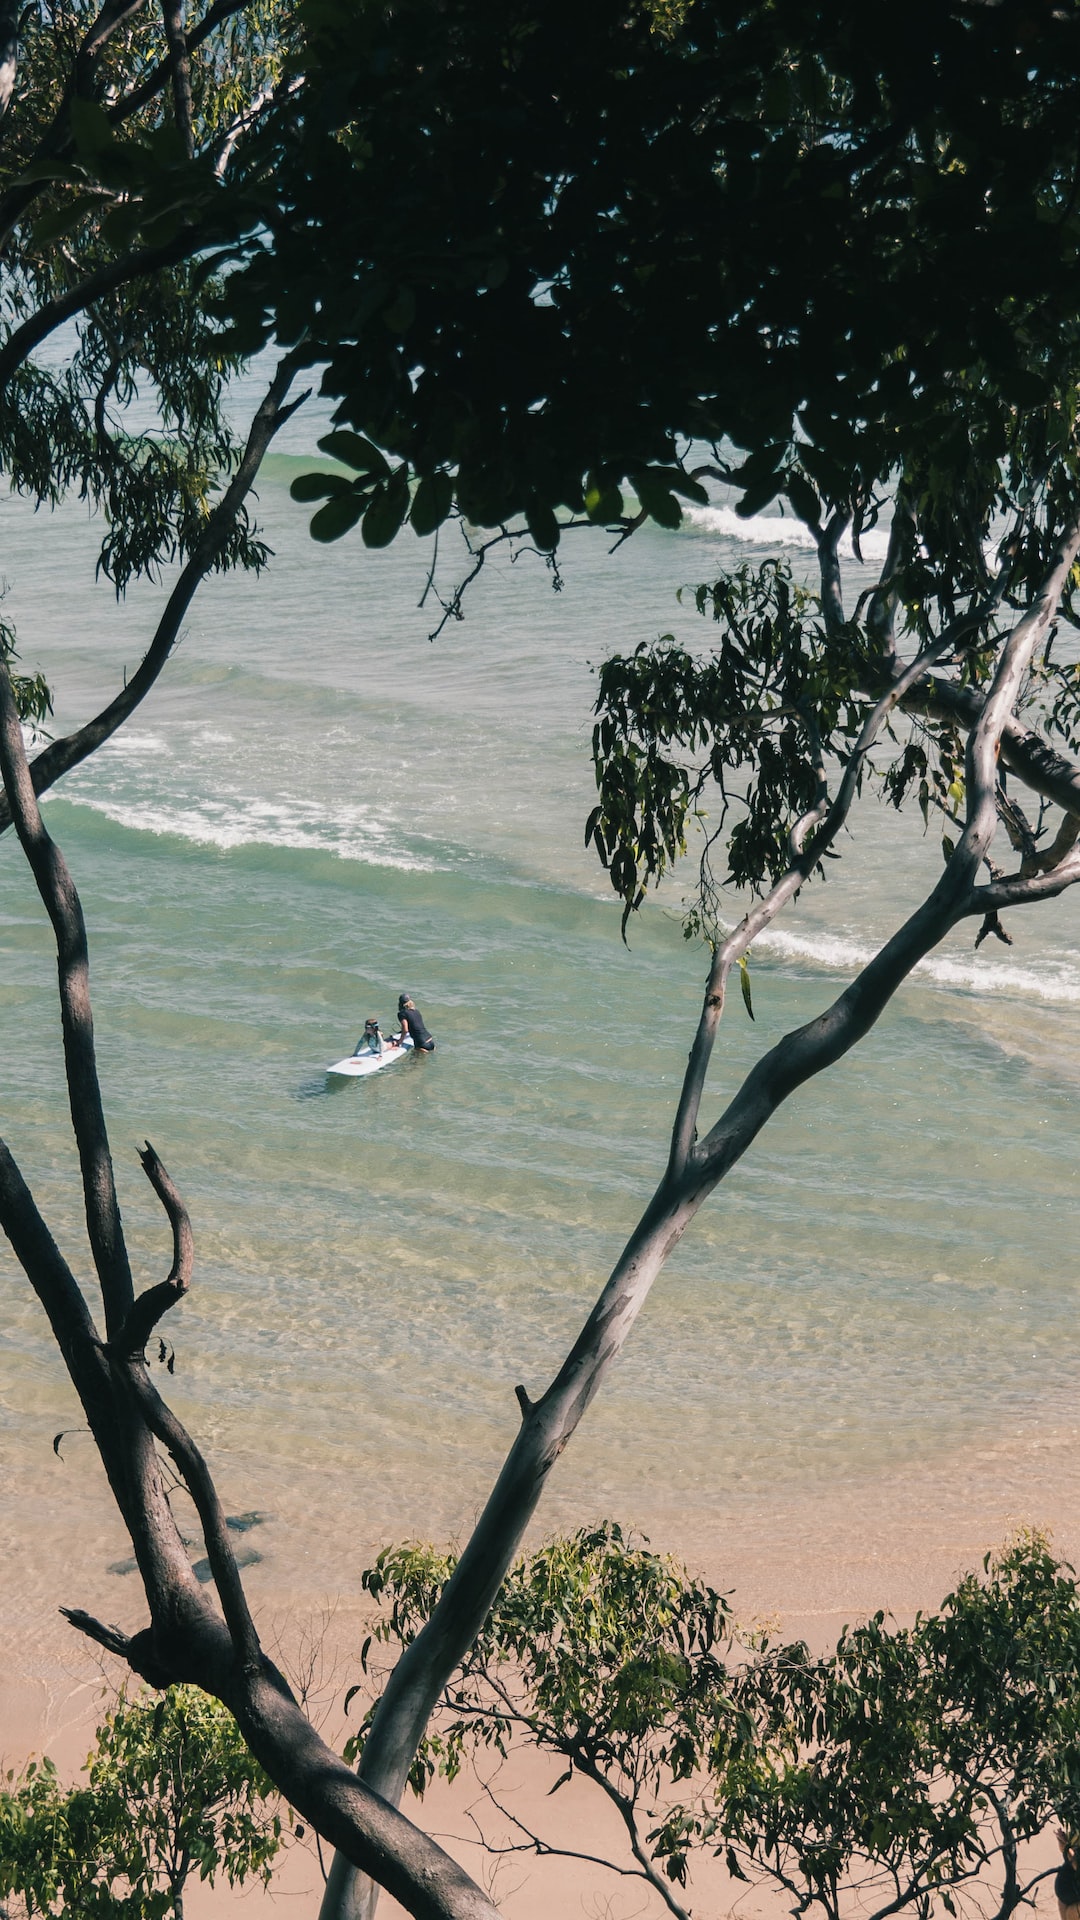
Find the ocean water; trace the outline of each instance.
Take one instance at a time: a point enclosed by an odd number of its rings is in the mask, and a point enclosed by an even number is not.
[[[407,534],[387,553],[313,545],[287,490],[318,430],[300,415],[260,481],[260,511],[276,556],[262,579],[211,581],[161,682],[126,730],[47,798],[46,815],[79,884],[90,924],[98,1046],[123,1206],[141,1279],[160,1278],[169,1260],[166,1226],[135,1160],[148,1136],[186,1194],[197,1241],[196,1285],[165,1330],[176,1354],[168,1390],[215,1464],[231,1508],[265,1510],[251,1582],[351,1593],[369,1548],[401,1533],[461,1534],[483,1496],[515,1427],[514,1382],[538,1393],[557,1366],[658,1177],[705,976],[705,953],[681,937],[678,882],[642,914],[624,948],[616,904],[581,832],[590,804],[591,662],[667,631],[705,647],[710,628],[675,600],[678,588],[775,549],[810,565],[799,528],[773,518],[741,524],[726,504],[691,512],[678,534],[645,528],[613,556],[593,534],[566,541],[560,591],[541,560],[492,555],[457,621],[431,643],[430,550]],[[1009,1458],[1071,1433],[1080,1339],[1075,1125],[1080,1078],[1078,897],[1013,916],[1015,947],[974,950],[966,928],[919,971],[857,1053],[794,1097],[707,1206],[666,1270],[618,1368],[557,1472],[545,1516],[553,1524],[609,1512],[692,1548],[738,1520],[860,1500],[880,1514],[941,1462]],[[0,1249],[0,1543],[29,1621],[79,1556],[120,1618],[136,1599],[111,1566],[124,1547],[82,1435],[50,1445],[79,1418],[36,1305],[5,1244]],[[867,799],[827,885],[813,885],[755,953],[753,1025],[733,996],[714,1058],[705,1118],[713,1117],[763,1048],[828,1002],[933,881],[938,838]],[[163,589],[143,584],[121,608],[93,574],[96,527],[74,506],[49,517],[2,501],[3,570],[25,667],[42,665],[56,692],[58,730],[98,708],[146,645]],[[46,924],[13,838],[0,843],[0,1125],[76,1269],[87,1274]],[[439,1043],[436,1055],[342,1087],[324,1075],[374,1012],[389,1026],[401,988],[412,991]],[[463,557],[444,539],[439,576],[452,585]]]

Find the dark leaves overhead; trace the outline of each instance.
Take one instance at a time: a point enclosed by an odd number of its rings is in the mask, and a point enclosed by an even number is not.
[[[807,455],[798,510],[861,502],[901,467],[916,475],[933,521],[942,469],[968,468],[970,511],[984,514],[1017,410],[1052,412],[1075,368],[1078,340],[1077,127],[1080,123],[1080,13],[1024,1],[928,0],[895,17],[860,5],[704,0],[674,11],[610,0],[582,9],[561,0],[405,0],[357,9],[352,0],[305,0],[305,118],[275,132],[272,160],[281,201],[271,247],[229,284],[229,305],[244,337],[304,341],[345,426],[359,430],[424,480],[449,471],[460,510],[482,526],[525,514],[537,545],[551,546],[557,510],[615,501],[623,480],[660,524],[676,524],[679,498],[652,471],[675,466],[681,435],[768,453],[771,464],[748,485],[748,506],[760,506],[800,441]]]

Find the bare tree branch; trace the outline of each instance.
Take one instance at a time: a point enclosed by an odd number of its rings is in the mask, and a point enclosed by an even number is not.
[[[151,690],[175,647],[184,618],[200,584],[219,558],[274,436],[307,395],[286,407],[284,403],[297,369],[294,357],[288,355],[280,364],[252,422],[243,456],[222,498],[214,508],[169,597],[151,643],[140,664],[112,701],[93,719],[70,734],[54,741],[35,758],[30,767],[34,793],[40,795],[64,774],[88,757],[121,726]],[[0,834],[11,824],[11,813],[4,796],[0,794]]]
[[[261,1658],[261,1650],[239,1574],[222,1505],[204,1457],[184,1427],[152,1385],[143,1357],[117,1354],[112,1357],[152,1434],[166,1447],[193,1500],[202,1530],[207,1554],[231,1640],[246,1673],[257,1672]]]
[[[895,499],[886,556],[877,586],[870,593],[866,624],[887,671],[894,672],[896,665],[896,619],[900,599],[895,584],[899,571],[910,552],[914,540],[916,524],[914,512],[905,493],[900,488]]]
[[[189,159],[193,157],[194,151],[190,57],[185,29],[185,13],[184,0],[162,0],[162,13],[168,51],[176,126]]]
[[[486,1852],[497,1858],[522,1853],[532,1853],[539,1857],[564,1858],[601,1866],[622,1878],[644,1880],[651,1885],[678,1920],[690,1920],[690,1913],[679,1904],[670,1888],[644,1855],[644,1866],[626,1867],[604,1856],[591,1853],[581,1848],[557,1846],[536,1833],[519,1815],[499,1801],[490,1781],[481,1781],[484,1793],[499,1814],[524,1836],[523,1840],[497,1845],[486,1838],[480,1825],[470,1809],[466,1810]],[[633,1856],[638,1860],[639,1854],[636,1848]]]
[[[60,999],[70,1112],[78,1146],[88,1232],[102,1293],[109,1337],[119,1334],[133,1303],[134,1289],[120,1218],[96,1064],[89,985],[89,962],[85,923],[79,898],[64,857],[46,830],[32,786],[7,661],[0,658],[0,768],[17,833],[53,927],[57,947]]]
[[[127,1358],[135,1359],[142,1355],[148,1340],[161,1318],[182,1299],[189,1288],[193,1261],[193,1243],[189,1217],[179,1193],[152,1146],[148,1141],[140,1159],[148,1178],[166,1210],[173,1229],[174,1255],[172,1267],[166,1280],[143,1292],[136,1300],[115,1345],[117,1352]]]
[[[676,1900],[671,1883],[655,1866],[643,1846],[637,1822],[635,1805],[629,1797],[621,1793],[586,1751],[578,1750],[574,1757],[575,1767],[598,1787],[615,1807],[626,1830],[631,1851],[642,1875],[678,1920],[690,1920],[690,1913]]]
[[[1001,734],[1033,650],[1051,618],[1080,544],[1079,518],[1063,537],[1035,604],[1006,641],[969,750],[968,814],[959,844],[931,895],[831,1007],[808,1025],[785,1037],[756,1065],[712,1131],[666,1173],[554,1381],[526,1413],[480,1518],[428,1621],[400,1658],[376,1709],[361,1758],[360,1774],[392,1803],[400,1797],[420,1738],[447,1678],[463,1656],[486,1616],[552,1469],[629,1335],[654,1280],[705,1199],[792,1091],[846,1053],[873,1025],[910,971],[974,905],[974,882],[995,828],[996,761]],[[329,1874],[322,1920],[371,1920],[378,1892],[337,1859]],[[905,672],[921,676],[931,663],[922,654]],[[894,686],[882,700],[902,697]]]

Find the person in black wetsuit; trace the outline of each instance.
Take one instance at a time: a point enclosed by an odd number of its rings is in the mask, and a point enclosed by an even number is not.
[[[410,995],[403,993],[399,996],[398,1007],[398,1016],[403,1041],[406,1036],[412,1039],[416,1051],[430,1052],[435,1050],[435,1043],[426,1026]]]

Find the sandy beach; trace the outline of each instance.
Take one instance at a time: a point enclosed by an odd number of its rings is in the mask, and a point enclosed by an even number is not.
[[[655,1545],[673,1552],[729,1594],[739,1620],[769,1619],[785,1633],[824,1649],[843,1625],[882,1606],[902,1621],[941,1600],[957,1576],[1024,1524],[1046,1529],[1059,1555],[1075,1561],[1080,1551],[1076,1433],[1048,1428],[939,1462],[934,1471],[883,1478],[791,1502],[725,1503],[720,1488],[707,1529],[698,1513],[650,1511],[639,1516]],[[55,1476],[59,1497],[18,1545],[9,1500],[5,1535],[11,1618],[19,1623],[0,1684],[0,1747],[5,1768],[47,1750],[66,1777],[74,1778],[120,1670],[79,1640],[55,1610],[60,1603],[83,1605],[130,1628],[142,1619],[134,1579],[108,1570],[124,1542],[89,1459],[68,1449],[68,1472]],[[312,1709],[332,1741],[344,1738],[341,1697],[357,1671],[356,1652],[370,1614],[357,1575],[381,1541],[362,1552],[363,1502],[360,1489],[322,1488],[298,1475],[294,1483],[256,1489],[278,1502],[264,1529],[264,1557],[246,1575],[265,1641],[291,1674],[310,1686]],[[497,1861],[475,1846],[472,1808],[493,1822],[480,1782],[433,1787],[422,1807],[412,1801],[406,1808],[492,1887],[511,1920],[546,1920],[547,1915],[602,1915],[619,1920],[663,1910],[648,1889],[590,1865],[514,1854]],[[556,1844],[620,1857],[618,1823],[590,1789],[578,1786],[546,1799],[558,1768],[526,1755],[499,1776],[498,1794]],[[270,1905],[284,1913],[313,1914],[322,1879],[311,1847],[293,1845],[269,1892],[195,1888],[187,1907],[194,1920]],[[769,1889],[735,1887],[708,1861],[697,1877],[690,1903],[698,1914],[778,1915],[785,1906]],[[583,1497],[588,1437],[581,1435],[577,1462],[553,1488],[548,1530],[593,1518]],[[334,1565],[350,1576],[333,1589]]]

